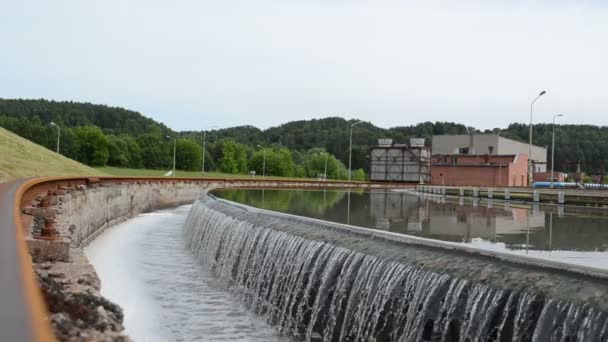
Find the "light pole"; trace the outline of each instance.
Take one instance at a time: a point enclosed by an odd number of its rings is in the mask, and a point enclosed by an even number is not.
[[[210,129],[216,128],[219,126],[213,126],[203,130],[203,142],[202,161],[202,176],[204,175],[205,169],[205,161],[206,143],[206,131]]]
[[[534,99],[531,103],[530,106],[530,114],[529,137],[529,144],[528,167],[528,186],[532,183],[533,179],[533,169],[532,150],[533,128],[532,130],[533,110],[533,106],[536,101],[547,92],[544,89]]]
[[[262,177],[265,177],[265,166],[266,152],[265,154],[266,148],[258,144],[257,147],[261,148],[263,151],[263,172]]]
[[[168,139],[173,139],[174,144],[173,149],[173,177],[176,177],[176,138],[168,135],[165,137]]]
[[[352,141],[353,127],[358,124],[363,123],[363,121],[358,121],[350,125],[350,134],[349,153],[349,162],[348,179],[349,183],[351,181],[352,171],[351,172],[352,160]]]
[[[323,176],[323,180],[326,181],[327,177],[327,169],[328,157],[328,153],[324,152],[320,152],[320,154],[325,156],[325,163]]]
[[[554,188],[554,166],[555,146],[555,120],[557,117],[561,117],[564,115],[562,114],[558,114],[553,116],[552,131],[552,145],[551,152],[552,150],[551,163],[551,188]]]
[[[59,154],[60,150],[60,137],[61,131],[59,126],[53,122],[50,122],[50,125],[56,127],[57,129],[57,140],[56,149],[56,153]]]

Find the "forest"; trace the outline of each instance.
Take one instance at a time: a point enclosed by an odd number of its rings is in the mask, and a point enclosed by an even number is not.
[[[51,150],[56,149],[57,127],[61,130],[61,154],[91,166],[110,166],[169,170],[172,165],[173,137],[176,144],[176,166],[182,170],[201,170],[203,151],[203,131],[174,132],[165,125],[136,112],[121,108],[86,103],[49,101],[49,100],[0,99],[0,126]],[[250,170],[262,175],[263,158],[266,154],[266,174],[276,176],[317,177],[324,172],[327,157],[327,177],[333,179],[347,179],[348,152],[350,121],[339,117],[330,117],[321,119],[295,121],[262,130],[252,126],[242,126],[206,131],[205,148],[205,171],[247,174]],[[365,121],[353,129],[353,179],[365,179],[368,150],[380,138],[392,138],[395,142],[406,143],[413,137],[423,137],[429,145],[433,134],[465,134],[469,132],[498,133],[505,137],[525,142],[528,138],[528,124],[514,123],[507,127],[481,131],[462,124],[450,122],[424,122],[413,125],[384,129]],[[568,171],[568,161],[581,161],[585,172],[594,174],[601,170],[600,164],[608,162],[608,127],[588,125],[557,125],[556,130],[555,170]],[[534,144],[551,148],[552,125],[543,123],[534,125]]]

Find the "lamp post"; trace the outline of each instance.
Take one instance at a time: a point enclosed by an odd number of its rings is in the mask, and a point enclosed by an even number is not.
[[[546,90],[542,90],[534,99],[531,103],[530,106],[530,115],[529,138],[529,143],[528,166],[528,186],[532,183],[533,179],[533,169],[532,150],[533,128],[532,130],[533,110],[533,106],[536,101],[542,96],[546,94]]]
[[[265,177],[265,166],[266,152],[265,154],[266,148],[258,144],[257,147],[261,148],[263,151],[263,170],[262,177]]]
[[[358,121],[350,125],[350,134],[349,153],[349,162],[348,179],[349,183],[351,181],[352,171],[351,172],[352,160],[352,143],[353,127],[358,124],[363,123],[363,121]]]
[[[210,129],[216,128],[219,126],[213,126],[211,127],[206,128],[208,129],[203,130],[203,144],[202,149],[203,147],[202,156],[202,173],[201,171],[202,176],[204,176],[205,168],[205,162],[206,144],[206,131]]]
[[[53,122],[50,122],[50,125],[56,127],[57,129],[57,140],[56,149],[56,153],[59,154],[60,150],[60,137],[61,131],[59,126]]]
[[[554,166],[555,146],[555,120],[557,117],[561,117],[564,115],[562,114],[558,114],[553,116],[552,131],[552,145],[551,152],[552,150],[551,163],[551,188],[554,188]]]
[[[325,156],[325,163],[323,176],[323,180],[326,181],[327,177],[327,169],[328,157],[328,153],[324,152],[320,152],[320,154]]]
[[[174,144],[173,149],[173,177],[176,177],[176,138],[168,135],[165,137],[168,139],[173,139]]]

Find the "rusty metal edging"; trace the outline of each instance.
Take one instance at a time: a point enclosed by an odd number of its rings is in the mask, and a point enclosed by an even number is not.
[[[404,188],[413,186],[409,184],[395,183],[352,182],[335,180],[322,181],[316,180],[301,180],[262,178],[188,178],[146,177],[68,177],[42,177],[27,179],[22,179],[0,184],[0,341],[45,342],[54,341],[55,338],[48,320],[48,311],[34,273],[32,261],[25,242],[26,229],[23,224],[21,211],[23,207],[34,199],[36,195],[59,185],[78,185],[149,182],[171,183],[176,182],[207,183],[247,183],[251,184],[273,182],[287,185],[292,184],[296,187],[306,187],[313,184],[321,188],[325,182],[330,188],[337,184],[344,187],[350,184],[356,187]]]
[[[0,341],[54,341],[55,339],[47,319],[48,313],[36,280],[31,260],[25,242],[20,214],[21,198],[32,182],[31,180],[19,180],[0,185],[0,304]]]

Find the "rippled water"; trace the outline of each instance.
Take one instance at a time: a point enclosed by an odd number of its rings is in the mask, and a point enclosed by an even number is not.
[[[101,293],[124,308],[126,332],[136,341],[278,341],[283,340],[276,330],[267,324],[264,318],[249,312],[235,296],[195,261],[193,255],[185,246],[182,228],[191,206],[183,206],[178,208],[140,215],[103,233],[84,250],[102,281]]]

